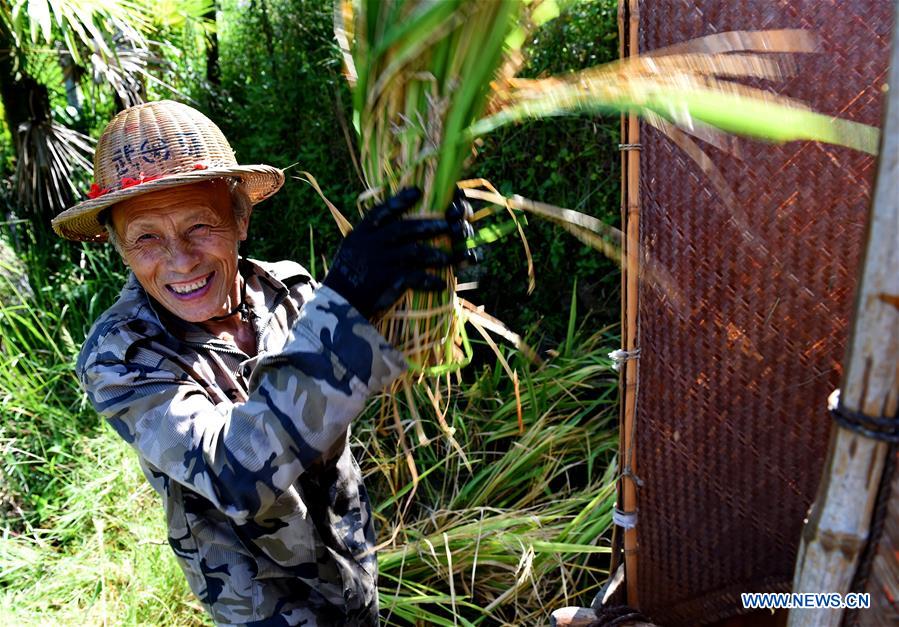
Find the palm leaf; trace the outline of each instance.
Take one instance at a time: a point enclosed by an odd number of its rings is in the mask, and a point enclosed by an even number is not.
[[[47,224],[58,210],[71,204],[78,190],[72,175],[82,172],[89,177],[93,171],[90,158],[93,153],[94,139],[50,120],[39,122],[29,122],[19,126],[17,141],[20,150],[15,177],[17,199],[25,206],[31,207],[36,217]]]

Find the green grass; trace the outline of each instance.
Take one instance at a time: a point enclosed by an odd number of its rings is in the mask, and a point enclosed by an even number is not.
[[[110,249],[61,245],[58,251],[42,251],[34,246],[25,258],[31,290],[21,285],[23,263],[5,257],[0,275],[0,487],[0,614],[5,624],[27,625],[136,624],[171,625],[211,624],[192,596],[166,542],[163,513],[159,500],[145,481],[132,451],[98,418],[80,390],[73,370],[78,347],[94,318],[108,306],[123,283],[122,266]],[[58,252],[54,271],[48,257]],[[58,261],[72,254],[74,262]]]
[[[22,289],[20,264],[0,261],[0,387],[0,515],[2,526],[20,531],[40,523],[61,487],[60,482],[77,464],[76,448],[83,437],[96,435],[103,427],[78,387],[74,366],[78,348],[92,321],[108,305],[123,283],[121,264],[109,250],[84,247],[76,255],[77,263],[56,264],[58,269],[50,271],[49,250],[40,257],[33,252],[25,260],[31,289]]]
[[[66,475],[53,504],[47,509],[43,526],[21,534],[7,532],[0,541],[0,614],[9,624],[24,625],[140,624],[153,625],[212,625],[190,591],[166,541],[164,515],[157,496],[144,479],[131,449],[110,431],[95,437],[81,440],[77,450],[78,460]]]

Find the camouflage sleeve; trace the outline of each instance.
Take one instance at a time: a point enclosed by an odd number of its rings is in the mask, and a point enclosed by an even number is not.
[[[82,382],[93,405],[146,460],[171,478],[207,498],[219,509],[240,523],[261,516],[312,462],[345,438],[350,421],[361,411],[368,396],[392,382],[405,368],[405,361],[356,310],[329,288],[321,286],[304,306],[283,352],[261,359],[251,378],[247,403],[215,405],[200,385],[184,372],[140,356],[126,358],[99,345],[79,369]]]

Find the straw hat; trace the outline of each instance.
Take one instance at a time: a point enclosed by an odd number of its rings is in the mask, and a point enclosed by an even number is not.
[[[231,147],[218,127],[204,115],[190,107],[173,101],[164,100],[133,106],[116,115],[105,128],[99,140],[94,159],[95,182],[86,200],[62,212],[52,220],[52,227],[58,235],[71,240],[101,242],[107,240],[107,233],[97,218],[101,210],[118,202],[157,190],[223,177],[237,177],[242,179],[251,203],[255,204],[274,194],[284,182],[283,172],[277,168],[265,165],[238,166]]]

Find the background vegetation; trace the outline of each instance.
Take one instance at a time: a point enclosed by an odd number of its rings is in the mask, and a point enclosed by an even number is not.
[[[62,242],[50,234],[46,218],[58,209],[45,190],[56,188],[63,203],[78,201],[91,179],[78,165],[79,142],[88,142],[132,98],[176,98],[200,108],[220,125],[243,163],[267,163],[312,172],[336,205],[351,208],[362,187],[351,158],[353,137],[347,123],[349,99],[332,36],[331,3],[324,0],[193,0],[187,3],[137,2],[130,13],[101,12],[89,17],[108,50],[92,37],[81,38],[65,19],[43,20],[48,4],[37,1],[0,2],[0,49],[11,51],[0,63],[0,208],[4,213],[0,251],[0,619],[16,624],[203,624],[207,621],[169,554],[157,500],[141,477],[132,455],[87,405],[72,374],[75,354],[91,322],[112,302],[124,278],[124,269],[108,248]],[[449,402],[444,424],[424,416],[422,428],[431,443],[412,442],[421,483],[413,490],[393,431],[372,407],[355,426],[356,449],[377,507],[381,539],[394,541],[380,553],[383,616],[392,623],[472,621],[534,623],[569,595],[587,595],[602,579],[610,516],[616,380],[604,355],[618,344],[609,323],[618,319],[617,269],[562,232],[533,220],[527,230],[537,270],[537,290],[527,296],[524,253],[514,240],[492,245],[483,264],[468,273],[481,287],[465,295],[555,355],[539,368],[505,352],[522,381],[515,387],[494,357],[483,356],[465,374],[464,391]],[[502,191],[581,210],[615,224],[618,213],[618,120],[583,117],[517,125],[487,138],[469,175],[488,179]],[[321,274],[340,236],[317,195],[305,183],[289,178],[282,192],[259,207],[244,253],[264,259],[294,258]],[[616,57],[615,1],[571,2],[529,42],[527,76],[576,69]],[[12,131],[25,122],[34,133],[54,128],[74,145],[54,188],[51,158],[15,147]],[[593,555],[566,550],[570,542],[597,546]],[[23,193],[24,180],[42,182]]]

